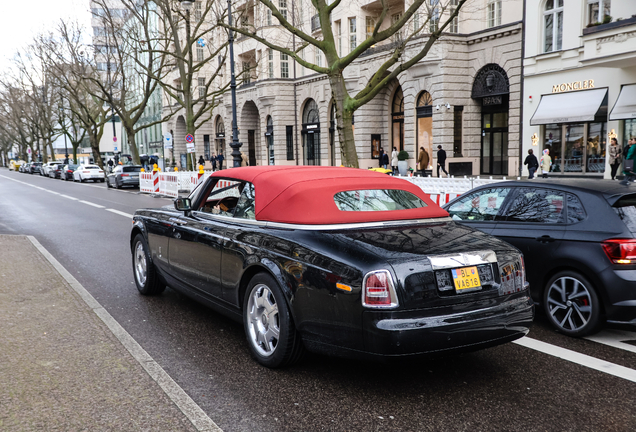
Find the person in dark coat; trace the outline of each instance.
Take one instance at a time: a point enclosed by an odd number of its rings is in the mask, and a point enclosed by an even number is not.
[[[384,169],[388,169],[389,163],[389,157],[388,153],[384,153],[382,157],[381,165]]]
[[[213,171],[216,171],[217,167],[217,159],[215,154],[213,153],[210,157],[210,159],[209,160],[212,166]]]
[[[437,158],[437,177],[440,177],[440,168],[446,175],[447,178],[449,175],[445,168],[445,163],[447,155],[446,154],[445,150],[443,150],[441,145],[438,145]]]
[[[383,148],[380,148],[379,153],[379,167],[381,168],[383,167],[384,159],[384,152]]]
[[[528,155],[524,161],[524,165],[528,165],[528,169],[529,173],[528,179],[532,179],[534,178],[534,174],[538,168],[539,166],[538,160],[534,154],[532,149],[528,149]]]
[[[201,154],[198,160],[198,165],[206,166],[205,165],[205,161],[202,155]]]
[[[220,152],[218,156],[217,155],[217,159],[219,166],[219,170],[221,170],[223,169],[223,165],[224,157],[222,153]]]
[[[631,145],[627,154],[624,161],[631,160],[636,160],[636,139],[634,137],[628,141]],[[625,176],[624,180],[619,183],[625,185],[629,185],[630,182],[634,181],[636,174],[633,170],[624,169],[623,172]]]

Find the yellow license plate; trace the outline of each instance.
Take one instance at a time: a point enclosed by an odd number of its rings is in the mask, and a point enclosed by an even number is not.
[[[453,277],[455,288],[457,293],[473,291],[481,289],[481,283],[476,265],[471,267],[469,267],[451,270]]]

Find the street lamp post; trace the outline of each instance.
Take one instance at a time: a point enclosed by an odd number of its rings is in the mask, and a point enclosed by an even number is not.
[[[233,51],[233,43],[234,39],[233,32],[231,29],[232,25],[231,0],[227,0],[228,6],[228,24],[230,28],[228,38],[229,42],[231,77],[231,83],[230,83],[232,103],[232,141],[230,145],[232,149],[233,165],[235,167],[241,167],[241,154],[239,149],[242,145],[238,139],[237,115],[236,104],[236,90],[235,67]]]

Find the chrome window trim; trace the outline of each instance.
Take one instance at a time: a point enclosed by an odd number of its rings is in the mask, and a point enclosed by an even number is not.
[[[301,230],[337,230],[346,229],[386,227],[419,224],[428,224],[452,221],[450,217],[443,217],[439,218],[419,219],[375,222],[341,224],[311,225],[271,222],[266,222],[266,227]]]
[[[399,300],[396,293],[395,286],[391,272],[385,269],[380,269],[366,273],[363,279],[361,298],[362,306],[367,308],[378,309],[393,309],[399,307]],[[372,275],[376,274],[379,273],[386,273],[389,283],[389,291],[393,301],[392,301],[390,305],[369,305],[365,303],[366,285],[367,279]]]

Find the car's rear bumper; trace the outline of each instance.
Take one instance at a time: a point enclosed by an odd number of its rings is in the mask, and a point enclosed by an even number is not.
[[[626,270],[609,267],[604,271],[602,271],[599,275],[606,290],[609,300],[605,306],[606,317],[608,321],[625,323],[636,324],[636,270]]]
[[[120,178],[119,183],[120,185],[125,186],[139,186],[139,179],[137,178]]]
[[[468,310],[461,311],[461,306],[454,311],[444,308],[424,309],[405,311],[367,311],[363,312],[364,346],[366,351],[373,355],[386,356],[403,356],[473,350],[501,344],[520,338],[527,334],[534,317],[534,307],[527,290],[520,293],[509,295],[504,299],[480,301],[478,307],[473,303]]]

